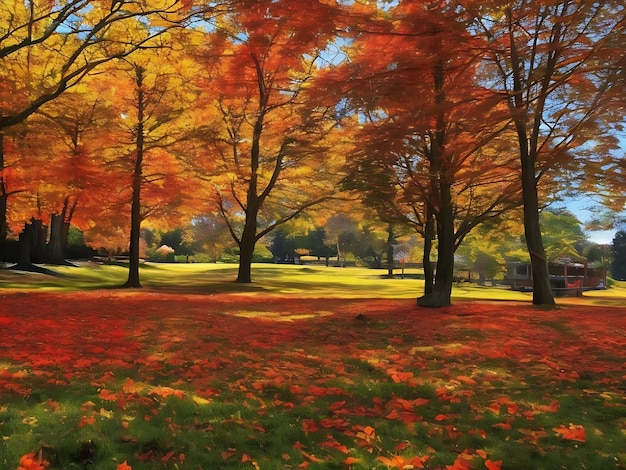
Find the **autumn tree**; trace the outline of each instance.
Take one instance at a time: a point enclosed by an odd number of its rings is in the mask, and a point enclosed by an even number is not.
[[[112,143],[110,134],[101,132],[109,117],[100,93],[94,96],[98,89],[87,79],[37,111],[26,122],[29,133],[26,139],[32,151],[23,164],[31,176],[30,191],[37,194],[39,217],[44,217],[50,228],[45,262],[56,264],[62,264],[66,255],[70,223],[83,230],[90,227],[100,206],[100,197],[106,186],[105,169],[100,151]]]
[[[186,118],[195,96],[192,88],[184,86],[194,69],[180,70],[177,65],[180,58],[176,49],[165,45],[156,49],[137,53],[122,62],[116,64],[117,68],[110,73],[118,79],[111,90],[112,107],[117,110],[117,144],[109,150],[111,176],[117,182],[120,194],[127,195],[126,203],[130,205],[129,274],[125,287],[141,287],[139,276],[141,223],[149,218],[173,217],[186,191],[181,178],[182,170],[175,156],[174,147],[189,135]]]
[[[427,279],[425,294],[418,301],[419,305],[435,307],[449,305],[454,272],[454,252],[467,234],[481,222],[513,207],[518,204],[515,186],[516,171],[508,154],[511,139],[499,122],[503,109],[497,105],[498,97],[477,83],[479,48],[453,10],[441,9],[441,3],[425,4],[401,2],[357,34],[352,50],[350,63],[334,74],[336,81],[349,83],[340,89],[348,96],[363,122],[359,140],[360,150],[351,162],[356,173],[376,184],[369,187],[381,196],[393,190],[396,196],[381,200],[385,202],[399,201],[403,206],[397,206],[425,237],[424,265]],[[436,236],[437,268],[435,274],[429,270],[431,242]],[[359,86],[354,86],[347,78],[359,78]]]
[[[212,127],[205,138],[204,159],[192,162],[194,167],[203,166],[212,192],[211,197],[239,248],[240,263],[236,282],[251,283],[251,262],[256,243],[276,228],[332,196],[336,189],[342,145],[336,130],[337,118],[334,107],[320,104],[311,97],[315,77],[323,66],[322,52],[335,35],[334,8],[324,1],[302,2],[246,1],[236,3],[236,11],[220,24],[220,30],[213,35],[214,40],[204,56],[214,56],[221,47],[221,57],[215,62],[206,58],[207,73],[203,80],[206,92],[201,101],[203,112],[211,114]]]
[[[170,28],[179,25],[190,17],[192,2],[182,2],[178,0],[157,0],[142,2],[135,0],[120,0],[112,2],[104,2],[93,0],[34,0],[26,2],[17,0],[6,0],[0,7],[0,97],[0,144],[4,144],[4,137],[10,134],[10,128],[20,123],[76,85],[103,64],[111,60],[125,57],[139,49],[148,46],[151,40]],[[8,190],[7,185],[14,187],[14,182],[7,182],[10,171],[5,172],[4,157],[0,161],[0,243],[6,239],[8,198],[17,190]],[[206,12],[214,7],[202,7]]]
[[[472,32],[490,45],[484,51],[484,83],[502,94],[510,110],[510,117],[517,136],[523,194],[525,235],[531,262],[533,282],[533,304],[554,305],[549,279],[548,265],[539,218],[540,203],[537,187],[541,179],[552,171],[566,172],[576,166],[601,168],[607,145],[611,143],[611,121],[615,116],[612,100],[614,87],[622,79],[624,50],[623,5],[618,1],[576,2],[561,0],[542,2],[522,0],[504,4],[497,2],[478,5],[470,2],[464,4],[468,20],[473,22]]]

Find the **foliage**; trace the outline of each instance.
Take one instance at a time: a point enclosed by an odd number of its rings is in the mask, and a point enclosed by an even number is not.
[[[621,230],[616,233],[612,243],[611,251],[613,258],[611,270],[612,277],[617,280],[626,280],[626,231]]]
[[[539,319],[529,302],[513,307],[512,303],[461,303],[434,313],[415,308],[413,300],[319,298],[308,303],[298,296],[212,294],[209,312],[206,297],[159,292],[103,292],[45,293],[32,291],[28,296],[4,292],[0,318],[7,340],[1,344],[0,385],[0,449],[5,468],[50,463],[49,468],[135,469],[164,468],[376,468],[480,469],[485,468],[573,468],[583,462],[587,468],[613,468],[626,464],[622,446],[626,403],[622,394],[625,342],[619,332],[626,328],[623,308],[566,307],[556,311],[542,311]]]

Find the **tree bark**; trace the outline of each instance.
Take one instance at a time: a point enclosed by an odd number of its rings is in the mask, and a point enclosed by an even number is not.
[[[535,180],[535,174],[534,167],[535,166],[523,161],[522,170],[524,229],[527,247],[530,257],[531,269],[533,285],[533,305],[539,305],[554,306],[555,302],[550,283],[548,264],[542,237],[539,220],[539,207],[537,190]]]
[[[507,9],[511,47],[511,62],[514,93],[509,98],[509,106],[514,114],[514,120],[520,153],[524,223],[526,242],[530,257],[533,287],[533,305],[555,306],[555,303],[550,284],[548,264],[543,243],[539,220],[539,200],[537,188],[538,181],[536,165],[539,146],[539,138],[542,122],[542,117],[549,88],[550,79],[558,57],[557,48],[552,52],[544,77],[541,81],[541,93],[536,101],[535,106],[533,125],[529,132],[529,120],[527,103],[523,99],[524,68],[520,65],[522,62],[519,57],[514,34],[514,23],[510,9]],[[558,38],[560,34],[561,24],[554,24],[553,39]]]
[[[388,227],[387,250],[387,258],[388,278],[393,278],[394,262],[394,245],[395,237],[393,232],[393,228],[392,224],[389,224]]]
[[[65,224],[63,215],[52,214],[50,224],[50,238],[48,244],[47,257],[49,264],[65,264],[65,254],[62,237],[63,225]]]
[[[31,245],[32,249],[32,263],[42,263],[46,262],[46,240],[48,232],[48,227],[44,225],[42,221],[37,219],[32,218],[30,224],[26,225],[24,229],[32,231]]]
[[[246,215],[246,221],[239,244],[240,254],[238,273],[236,280],[237,283],[251,283],[251,267],[255,245],[256,245],[256,211],[253,215],[250,211],[250,207],[248,207],[248,211]]]
[[[443,62],[438,62],[433,69],[433,78],[435,102],[438,108],[435,132],[431,139],[428,155],[430,165],[431,189],[431,195],[437,201],[429,211],[435,216],[438,244],[437,251],[438,255],[437,266],[432,291],[417,299],[417,305],[428,307],[441,307],[450,305],[453,280],[455,243],[455,233],[451,181],[449,181],[449,164],[446,160],[445,150],[446,136],[446,118],[444,108],[445,99],[444,86],[445,72]]]
[[[25,224],[23,229],[18,236],[19,251],[17,264],[12,267],[12,269],[47,274],[57,274],[45,268],[37,266],[33,263],[39,263],[44,261],[45,255],[45,242],[47,234],[47,227],[43,225],[42,220],[32,219],[30,223]]]
[[[141,203],[142,169],[144,146],[144,101],[143,78],[144,71],[142,67],[136,65],[137,105],[138,114],[137,119],[135,159],[134,170],[132,184],[131,221],[131,226],[129,248],[129,269],[128,278],[123,287],[130,288],[138,288],[142,287],[140,282],[139,269],[140,260],[139,256],[140,240],[140,228],[142,220],[141,211]]]
[[[4,178],[4,134],[0,131],[0,246],[6,242],[8,232],[7,221],[8,195],[6,190],[6,186]]]
[[[424,231],[424,247],[422,260],[425,280],[424,295],[428,295],[432,293],[433,289],[435,272],[430,261],[435,233],[434,223],[431,216],[427,216]]]
[[[437,233],[438,243],[437,252],[438,258],[434,284],[431,292],[418,299],[417,302],[419,306],[430,307],[443,307],[451,304],[451,292],[453,283],[454,265],[455,241],[454,218],[452,209],[451,192],[450,185],[440,182],[440,187],[441,209],[438,214],[437,223]]]

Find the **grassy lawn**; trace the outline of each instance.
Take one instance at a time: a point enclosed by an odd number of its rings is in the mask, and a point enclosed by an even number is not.
[[[454,288],[452,308],[418,309],[414,300],[422,292],[421,280],[381,278],[385,271],[315,267],[255,265],[252,285],[235,285],[236,265],[143,265],[144,289],[116,290],[126,277],[125,267],[108,265],[56,268],[58,277],[0,271],[0,469],[17,469],[22,457],[31,453],[55,469],[354,469],[626,469],[626,290],[623,286],[574,298],[562,298],[554,311],[532,307],[529,294],[465,284]]]

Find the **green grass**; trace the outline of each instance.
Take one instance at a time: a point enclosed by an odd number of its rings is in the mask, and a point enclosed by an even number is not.
[[[141,283],[145,288],[163,291],[192,294],[223,293],[281,295],[296,295],[301,297],[378,298],[415,298],[423,294],[423,280],[394,278],[386,279],[387,270],[381,269],[288,265],[254,264],[252,270],[253,280],[252,284],[239,284],[234,282],[237,275],[237,265],[204,263],[191,264],[173,263],[169,264],[145,263],[140,268]],[[49,266],[60,276],[56,276],[0,270],[0,289],[37,290],[51,292],[116,288],[125,283],[128,273],[127,268],[123,263],[109,264],[82,263],[77,266]],[[532,294],[510,290],[502,287],[489,287],[468,283],[453,286],[452,301],[496,300],[532,302]],[[582,298],[565,297],[556,299],[558,304],[577,304],[619,306],[626,302],[626,283],[617,282],[615,286],[607,290],[586,292]]]
[[[443,470],[461,458],[473,469],[485,469],[485,460],[503,460],[502,469],[626,468],[626,427],[624,309],[598,307],[616,305],[624,286],[581,298],[559,300],[561,310],[534,310],[527,294],[465,284],[454,288],[452,308],[437,310],[417,308],[413,299],[420,294],[421,280],[383,279],[384,271],[350,268],[254,265],[252,286],[234,284],[235,265],[175,265],[143,265],[141,275],[146,289],[112,290],[126,279],[124,266],[105,265],[56,268],[59,278],[0,271],[0,325],[5,335],[0,347],[0,469],[14,469],[24,454],[41,450],[54,469],[112,469],[125,460],[135,469],[284,469],[289,468],[348,469],[345,458],[358,458],[352,469],[386,469],[392,459],[401,468],[419,456],[426,468]],[[556,430],[584,426],[585,442],[561,436]],[[376,431],[366,439],[364,433],[369,427]]]

